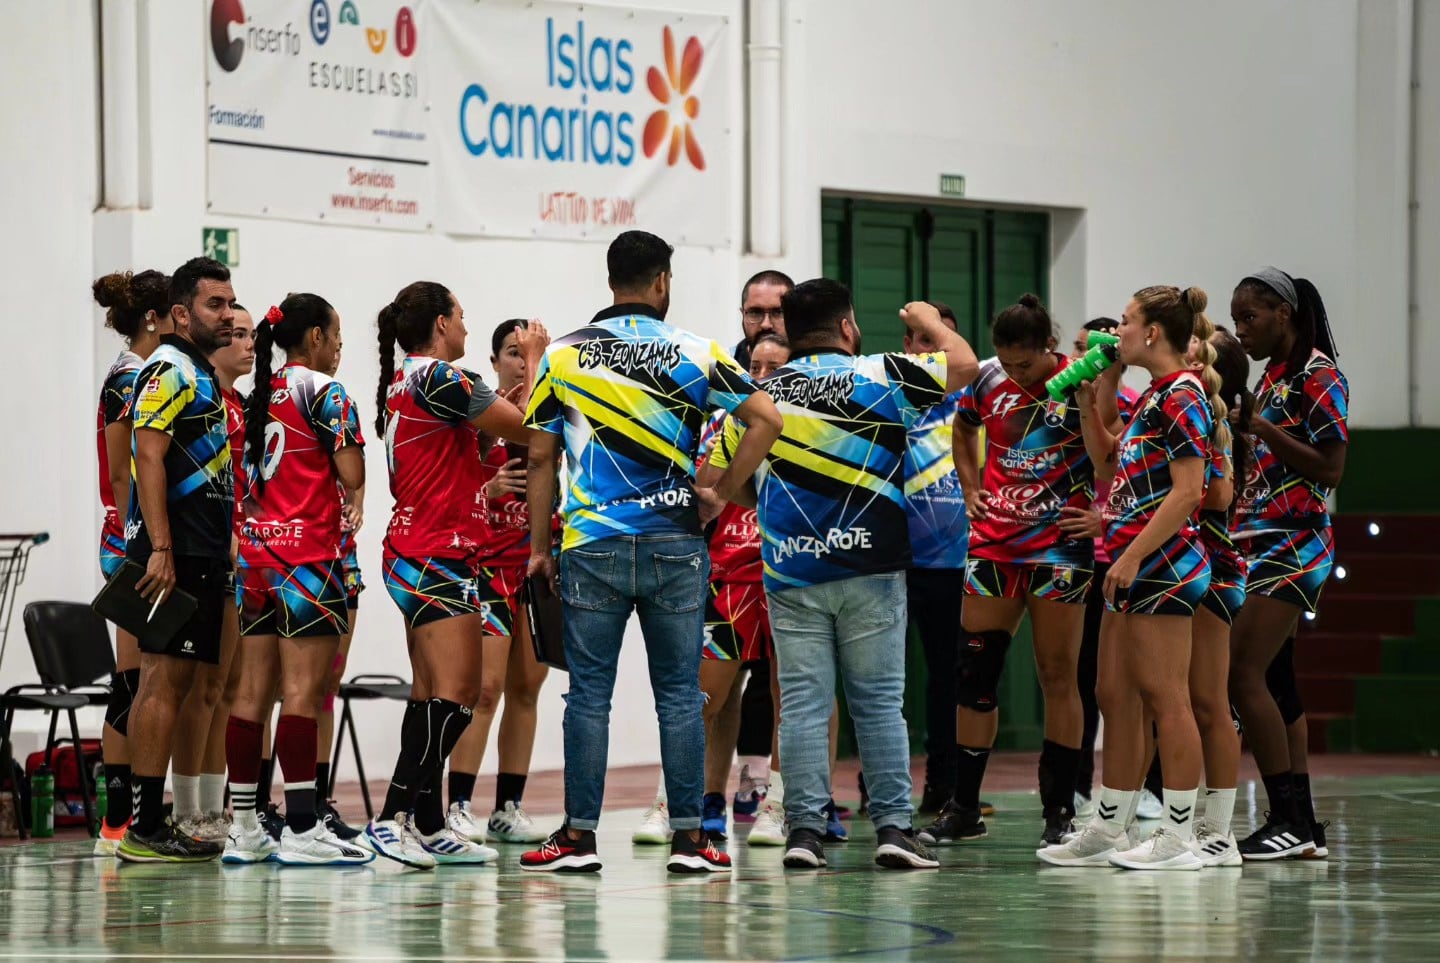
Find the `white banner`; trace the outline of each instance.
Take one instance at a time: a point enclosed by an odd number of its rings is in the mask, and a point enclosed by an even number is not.
[[[418,24],[424,0],[210,0],[208,44],[208,193],[209,211],[424,231],[434,223],[434,192],[424,79],[417,52],[436,38],[421,35]]]
[[[429,4],[423,22],[432,110],[440,230],[456,234],[606,240],[627,229],[646,229],[676,244],[726,246],[732,239],[731,68],[736,32],[724,17],[541,0],[488,0],[481,2]]]

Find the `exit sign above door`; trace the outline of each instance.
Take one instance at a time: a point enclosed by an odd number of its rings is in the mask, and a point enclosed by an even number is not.
[[[944,196],[964,197],[966,192],[966,180],[964,175],[954,174],[941,174],[940,179],[939,193]]]

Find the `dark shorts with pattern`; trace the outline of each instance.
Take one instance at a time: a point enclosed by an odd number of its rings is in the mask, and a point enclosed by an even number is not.
[[[289,568],[247,567],[241,569],[241,637],[273,635],[289,638],[337,636],[345,634],[349,629],[341,563],[337,561],[305,564]]]
[[[1259,533],[1247,539],[1236,539],[1236,546],[1246,553],[1248,568],[1247,592],[1253,596],[1263,596],[1292,604],[1307,612],[1316,612],[1323,588],[1331,573],[1334,562],[1333,532],[1329,526],[1318,529]]]
[[[359,598],[360,594],[365,588],[358,561],[357,550],[352,538],[349,548],[342,562],[343,578],[347,608],[351,610],[358,610]]]
[[[773,650],[767,602],[762,583],[734,583],[710,582],[706,600],[706,612],[702,658],[706,660],[750,662],[771,659]]]
[[[1022,598],[1029,596],[1062,603],[1084,605],[1093,574],[1093,559],[1071,559],[1037,562],[1020,562],[1000,561],[972,556],[966,560],[964,595],[990,598]]]
[[[1247,574],[1243,568],[1237,572],[1231,564],[1217,563],[1212,555],[1212,571],[1210,584],[1201,602],[1202,606],[1228,624],[1233,625],[1234,621],[1245,601],[1247,593]]]
[[[481,611],[485,624],[484,635],[502,638],[512,638],[519,613],[518,598],[526,570],[526,566],[481,566],[478,575],[478,588],[481,604]]]
[[[384,557],[382,569],[386,590],[403,614],[409,627],[416,628],[444,619],[483,612],[478,576],[470,562],[464,559],[431,557],[411,558],[388,554]]]
[[[1114,603],[1106,602],[1109,610],[1131,615],[1172,615],[1190,617],[1205,596],[1211,582],[1211,569],[1209,559],[1197,538],[1183,538],[1176,536],[1141,562],[1135,581],[1128,590],[1120,589],[1116,591]]]

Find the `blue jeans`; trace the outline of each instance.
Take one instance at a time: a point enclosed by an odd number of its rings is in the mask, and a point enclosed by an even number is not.
[[[704,605],[710,568],[707,548],[701,537],[681,536],[626,536],[599,540],[562,552],[560,561],[563,637],[570,682],[564,717],[565,805],[568,826],[594,830],[601,812],[608,761],[609,721],[619,654],[631,610],[638,612],[648,658],[649,673],[659,721],[661,753],[672,826],[676,830],[699,829],[704,785],[705,738],[699,677],[704,625]]]
[[[768,593],[781,696],[780,742],[786,813],[791,829],[804,828],[824,834],[827,819],[821,810],[830,799],[828,727],[838,666],[854,726],[869,798],[870,817],[875,828],[912,826],[908,731],[903,715],[907,613],[905,572],[870,575]]]

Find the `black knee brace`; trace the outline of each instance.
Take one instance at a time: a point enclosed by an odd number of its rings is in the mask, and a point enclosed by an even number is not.
[[[122,735],[128,735],[128,720],[139,682],[140,669],[132,669],[112,675],[111,685],[112,689],[105,716],[105,723]]]
[[[1285,725],[1289,726],[1304,714],[1303,704],[1298,690],[1294,668],[1294,637],[1289,637],[1266,670],[1266,685],[1278,707]]]
[[[970,632],[962,630],[956,666],[956,696],[958,705],[979,712],[993,712],[998,706],[998,684],[1004,667],[1005,657],[1011,642],[1011,634],[1003,631]]]

